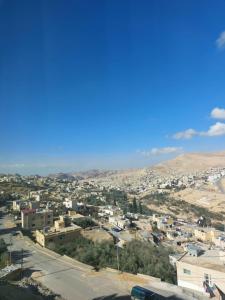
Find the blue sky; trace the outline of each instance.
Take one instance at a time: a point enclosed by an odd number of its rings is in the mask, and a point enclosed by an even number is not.
[[[24,174],[34,173],[47,174],[51,172],[85,170],[91,168],[113,169],[145,166],[174,156],[181,152],[200,151],[217,151],[225,149],[225,28],[225,2],[221,0],[216,1],[172,0],[133,1],[91,0],[42,0],[35,1],[25,0],[0,0],[0,172],[18,172]]]

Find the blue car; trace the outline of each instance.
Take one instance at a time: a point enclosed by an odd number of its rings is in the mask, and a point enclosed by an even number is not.
[[[145,288],[138,286],[134,286],[131,291],[131,299],[134,300],[155,300],[160,298],[157,298],[157,294]]]

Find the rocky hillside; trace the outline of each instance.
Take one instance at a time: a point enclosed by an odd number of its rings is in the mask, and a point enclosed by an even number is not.
[[[166,173],[170,172],[177,173],[186,173],[199,172],[207,170],[213,168],[221,167],[225,167],[225,150],[224,152],[212,153],[189,153],[180,155],[174,159],[161,163],[154,167],[155,170],[161,173]]]

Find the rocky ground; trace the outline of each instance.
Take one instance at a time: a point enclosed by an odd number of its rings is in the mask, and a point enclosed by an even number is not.
[[[9,283],[4,282],[0,283],[0,299],[3,300],[63,300],[63,298],[59,295],[54,294],[54,293],[42,285],[30,278],[25,278],[20,281]]]

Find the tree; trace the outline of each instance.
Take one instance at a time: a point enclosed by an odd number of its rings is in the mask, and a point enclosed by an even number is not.
[[[0,239],[0,268],[4,268],[7,264],[8,258],[7,248],[6,244],[3,239]]]
[[[132,204],[133,208],[133,213],[137,213],[138,211],[137,202],[135,196],[133,199],[133,206]]]
[[[139,213],[142,214],[143,214],[143,211],[141,202],[139,200]]]
[[[171,249],[162,246],[156,247],[149,243],[136,240],[134,240],[126,244],[126,247],[120,250],[119,254],[120,258],[120,270],[126,272],[130,272],[135,274],[140,273],[152,276],[159,277],[164,281],[173,283],[176,282],[176,273],[174,268],[170,265],[169,258],[169,254],[171,253]],[[70,256],[84,263],[91,265],[96,269],[106,267],[117,268],[117,263],[116,248],[114,243],[108,241],[106,242],[96,243],[81,236],[71,240],[71,242],[65,245],[58,245],[55,250],[62,255],[65,254]]]

